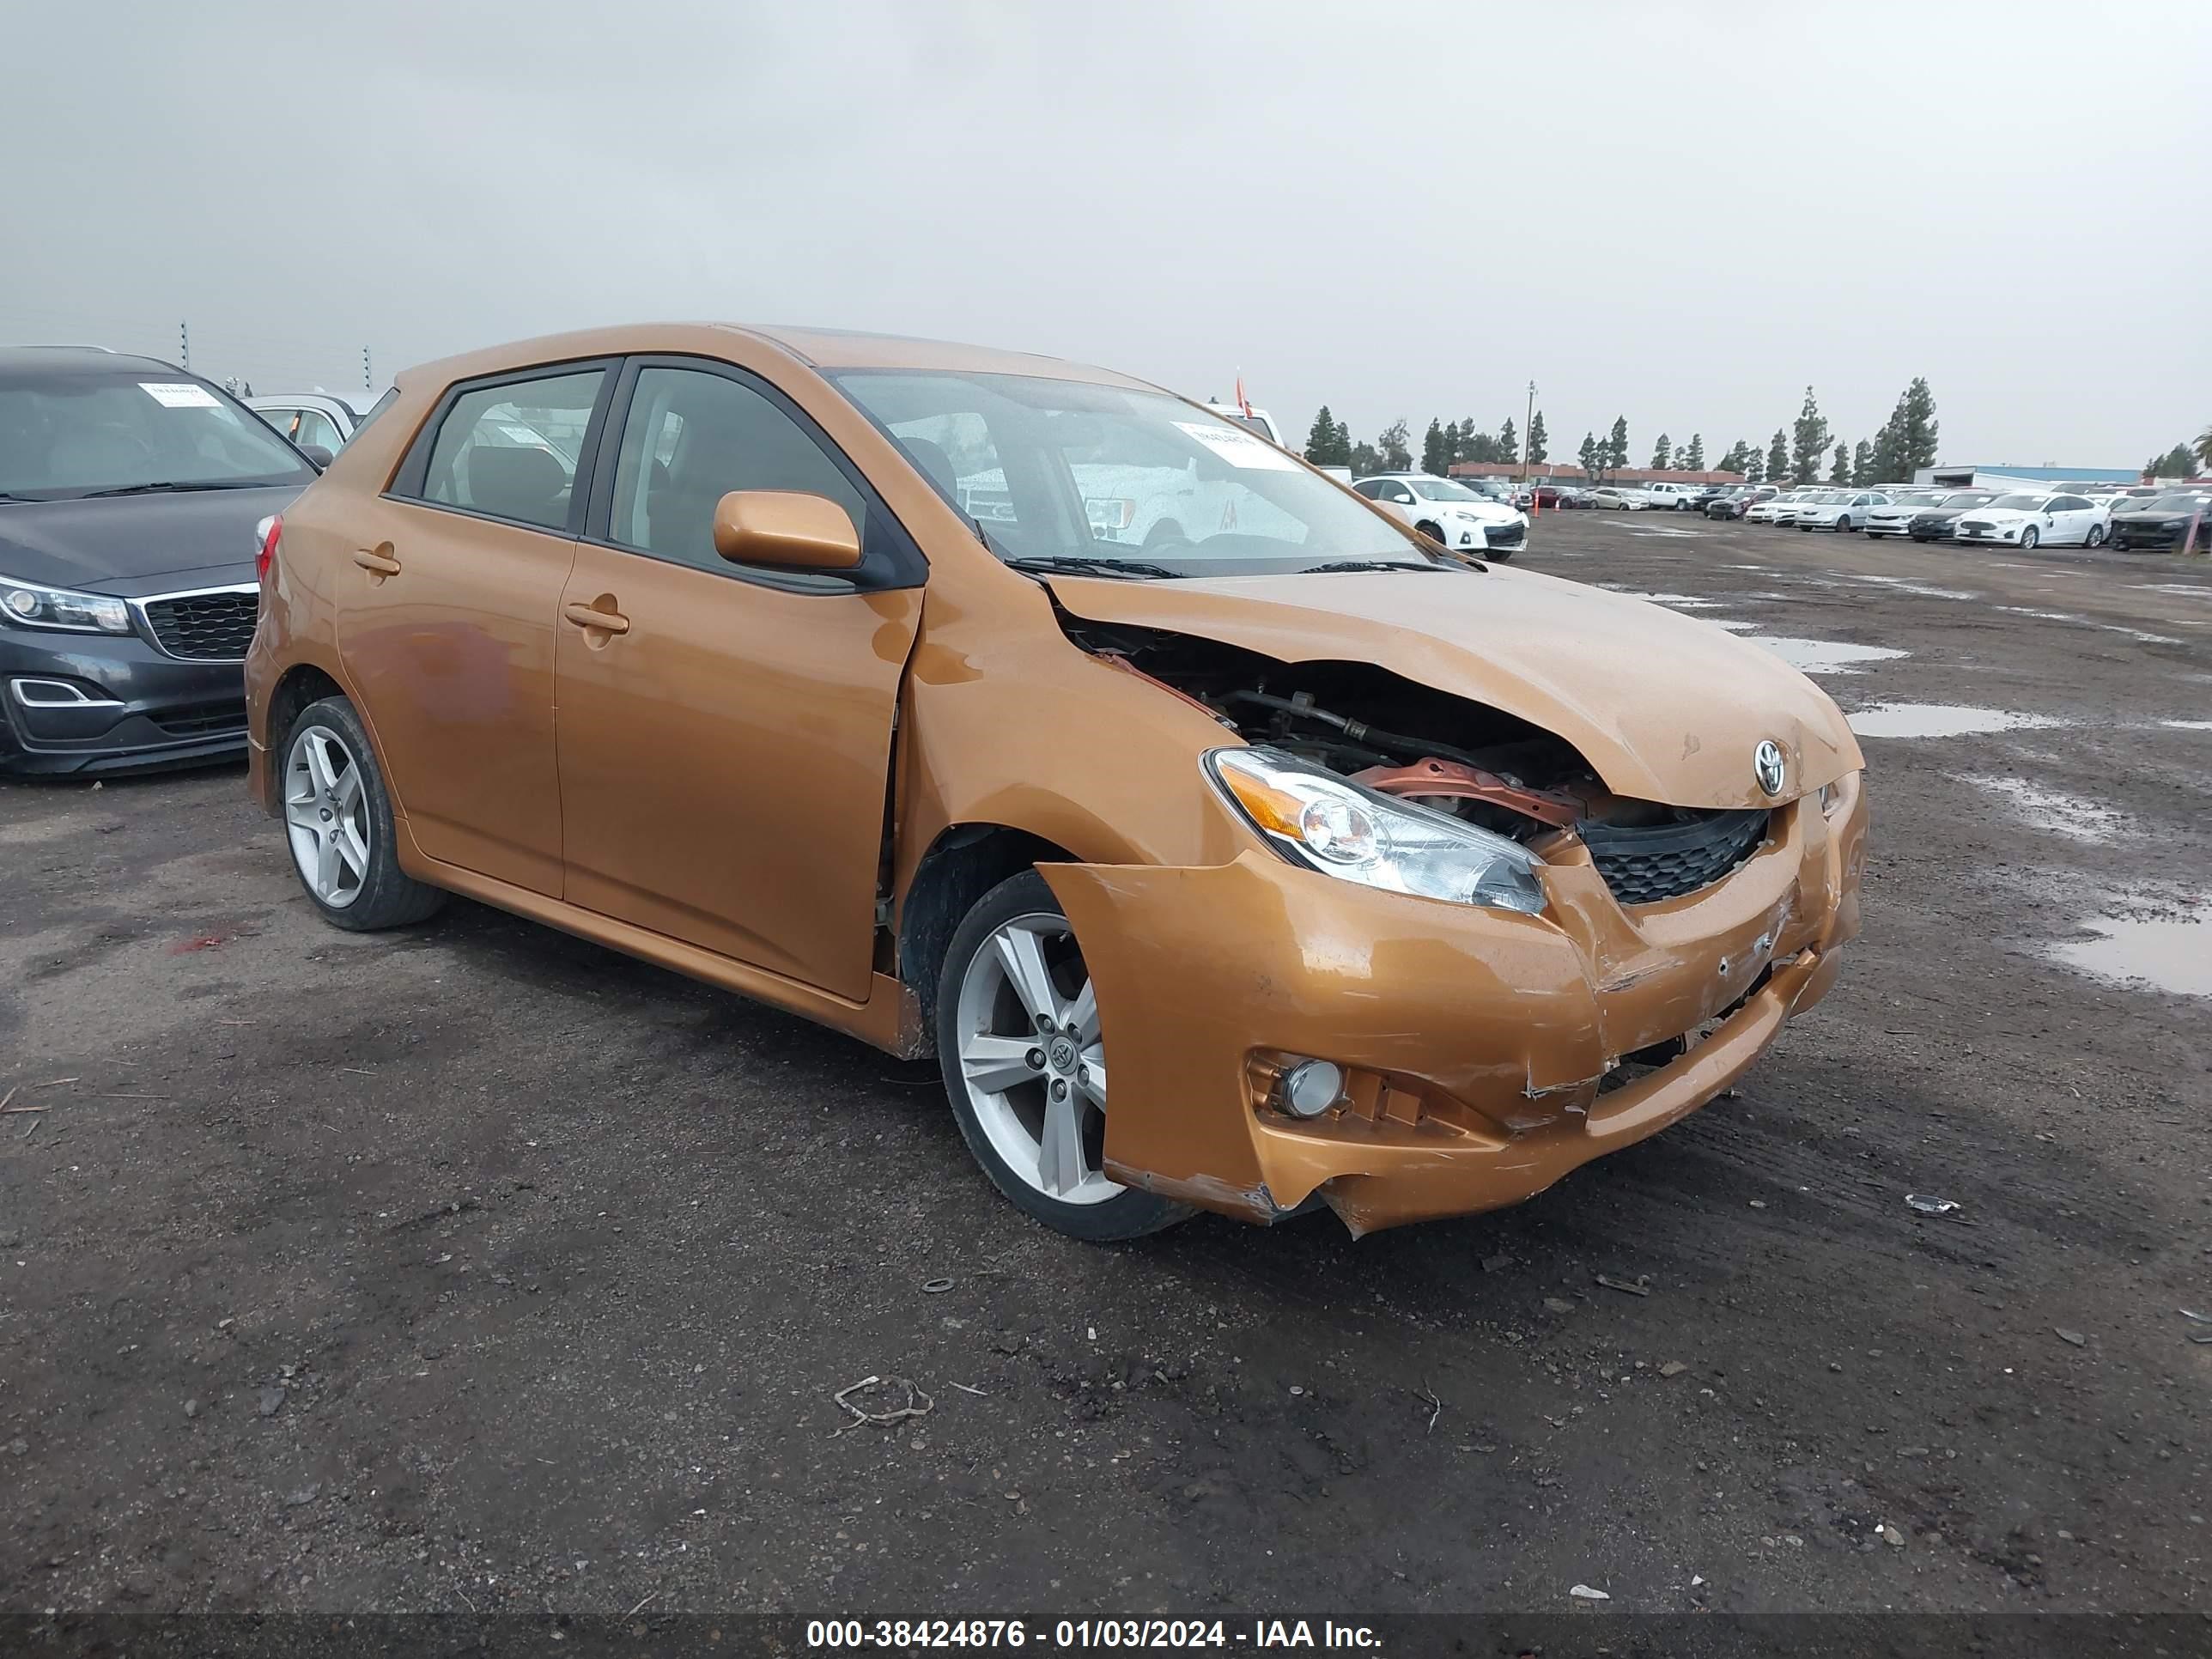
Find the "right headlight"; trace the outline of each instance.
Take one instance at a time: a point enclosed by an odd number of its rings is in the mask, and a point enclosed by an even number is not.
[[[1338,775],[1267,747],[1232,747],[1210,750],[1204,758],[1207,772],[1231,805],[1287,859],[1324,873],[1382,890],[1538,915],[1545,908],[1545,895],[1535,874],[1542,861],[1518,843],[1449,815],[1365,789]]]
[[[121,599],[51,587],[0,576],[0,621],[24,627],[60,630],[125,635],[132,632],[127,603]]]

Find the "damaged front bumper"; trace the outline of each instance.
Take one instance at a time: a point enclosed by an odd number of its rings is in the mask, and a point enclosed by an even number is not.
[[[1733,1085],[1769,1047],[1785,1019],[1818,1001],[1835,982],[1841,947],[1855,936],[1867,808],[1855,774],[1827,817],[1813,797],[1776,811],[1763,848],[1723,880],[1680,898],[1624,909],[1571,831],[1543,848],[1548,908],[1539,917],[1407,897],[1334,880],[1255,850],[1208,868],[1054,864],[1041,866],[1073,925],[1097,991],[1114,1074],[1103,1161],[1115,1179],[1227,1214],[1271,1222],[1318,1196],[1357,1234],[1407,1222],[1498,1207],[1526,1200],[1588,1160],[1657,1132]],[[1276,1108],[1273,1085],[1286,1067],[1307,1057],[1334,1062],[1348,1078],[1344,1100],[1320,1117],[1300,1120]]]

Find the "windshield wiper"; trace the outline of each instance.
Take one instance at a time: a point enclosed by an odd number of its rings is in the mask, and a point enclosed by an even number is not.
[[[259,483],[247,481],[167,481],[106,488],[82,492],[74,499],[82,499],[121,496],[149,493],[179,493],[267,487]]]
[[[1012,568],[1030,573],[1093,574],[1175,580],[1182,574],[1155,564],[1086,556],[1065,555],[1014,557],[1003,561]]]
[[[1395,570],[1443,570],[1452,567],[1433,563],[1371,560],[1346,560],[1308,567],[1297,574],[1326,574]]]

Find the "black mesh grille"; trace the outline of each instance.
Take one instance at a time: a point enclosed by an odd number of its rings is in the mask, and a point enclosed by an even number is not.
[[[1486,540],[1488,546],[1498,548],[1519,548],[1525,539],[1524,528],[1517,523],[1486,527]]]
[[[1764,839],[1771,815],[1761,809],[1702,812],[1676,822],[1649,826],[1621,826],[1585,822],[1577,827],[1616,899],[1624,905],[1650,903],[1690,893],[1717,881],[1747,860]]]
[[[143,608],[157,641],[172,656],[195,660],[243,659],[252,636],[258,617],[258,592],[210,593],[148,601]]]
[[[167,734],[181,737],[215,735],[244,731],[247,723],[243,699],[229,702],[190,705],[153,716],[154,723]]]

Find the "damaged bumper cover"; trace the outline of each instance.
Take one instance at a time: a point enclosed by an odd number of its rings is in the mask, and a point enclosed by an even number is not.
[[[1856,776],[1830,818],[1813,798],[1776,811],[1765,845],[1726,878],[1681,898],[1624,909],[1571,832],[1544,846],[1547,912],[1534,916],[1382,893],[1300,869],[1255,849],[1219,866],[1042,866],[1077,932],[1098,991],[1115,1076],[1103,1152],[1107,1171],[1124,1182],[1255,1221],[1272,1221],[1318,1197],[1355,1232],[1506,1206],[1531,1197],[1586,1161],[1658,1132],[1733,1085],[1770,1046],[1785,1019],[1817,1002],[1835,982],[1841,947],[1855,936],[1867,810]],[[1300,1120],[1276,1108],[1273,1085],[1286,1066],[1309,1057],[1336,1063],[1348,1079],[1344,1099],[1320,1117]],[[1662,1059],[1626,1084],[1622,1060]]]

